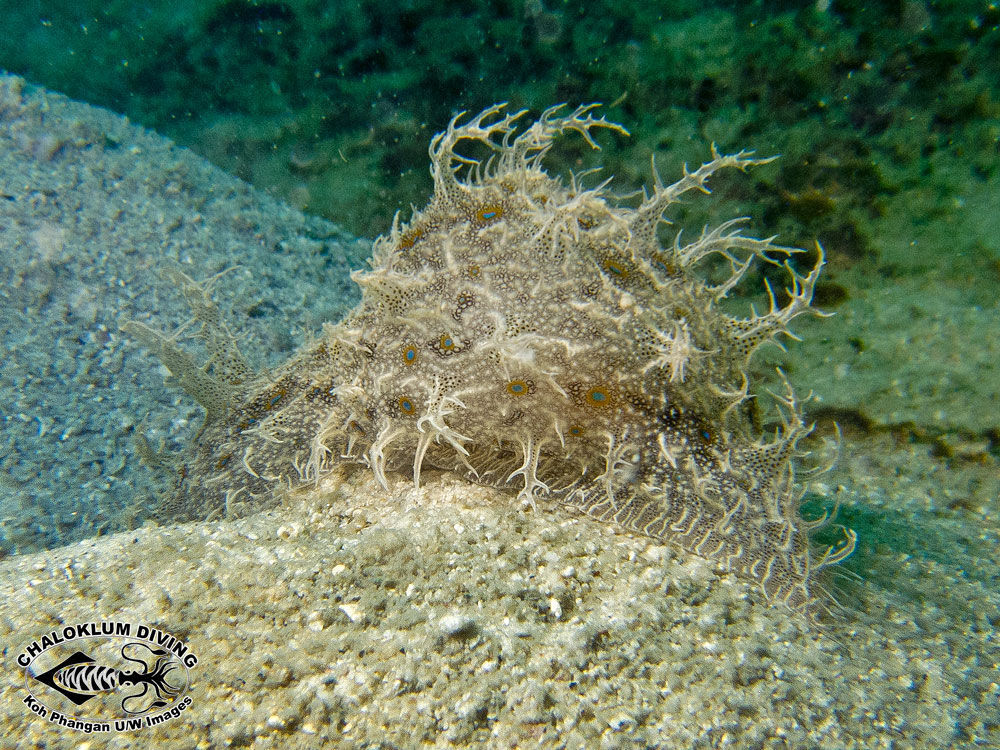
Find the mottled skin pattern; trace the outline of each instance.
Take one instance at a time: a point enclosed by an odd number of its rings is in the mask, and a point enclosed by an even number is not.
[[[593,115],[591,105],[560,117],[555,107],[517,135],[515,115],[495,106],[433,138],[430,151],[435,192],[428,206],[375,242],[370,270],[353,274],[364,296],[354,311],[274,372],[256,376],[245,363],[208,294],[208,287],[175,272],[213,359],[201,368],[174,341],[138,324],[130,324],[209,412],[192,455],[179,469],[178,492],[158,510],[162,518],[181,519],[245,512],[273,502],[273,486],[313,482],[341,460],[365,463],[386,488],[388,472],[405,472],[418,484],[424,466],[454,470],[477,482],[516,490],[524,503],[548,498],[719,562],[763,590],[769,599],[805,609],[814,598],[809,586],[817,570],[850,554],[854,537],[818,556],[811,552],[792,467],[798,441],[807,431],[790,388],[778,400],[785,425],[770,443],[755,435],[746,412],[748,360],[760,345],[788,332],[788,322],[809,308],[823,256],[807,276],[798,275],[783,258],[800,251],[742,235],[738,219],[704,231],[692,241],[661,244],[656,233],[666,211],[685,193],[706,190],[707,179],[719,169],[761,164],[748,153],[720,155],[668,186],[655,176],[653,190],[628,203],[575,174],[567,185],[543,171],[542,160],[557,135],[573,130],[594,146],[592,129],[625,130]],[[717,305],[756,261],[784,266],[790,278],[789,304],[740,320],[719,312]],[[713,285],[695,272],[709,255],[729,271]],[[460,155],[467,141],[493,153],[481,161]]]

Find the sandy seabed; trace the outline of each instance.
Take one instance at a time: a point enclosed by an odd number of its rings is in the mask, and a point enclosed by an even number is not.
[[[358,245],[332,225],[281,206],[177,147],[112,115],[0,77],[1,255],[5,262],[3,391],[7,396],[0,531],[8,553],[36,543],[51,550],[10,556],[0,563],[0,622],[5,650],[0,748],[449,747],[1000,748],[998,485],[995,462],[982,447],[898,443],[891,429],[847,435],[838,466],[810,488],[816,496],[840,499],[842,520],[859,531],[859,549],[826,585],[841,606],[819,625],[768,603],[740,581],[672,548],[558,508],[521,509],[510,496],[437,475],[418,491],[402,478],[387,494],[362,469],[330,476],[312,490],[290,495],[278,509],[240,520],[138,529],[56,546],[68,533],[102,532],[127,506],[158,490],[136,465],[130,446],[134,431],[180,444],[197,426],[198,410],[163,388],[161,370],[117,333],[121,321],[133,317],[168,326],[185,320],[183,305],[155,274],[161,261],[177,262],[201,278],[239,262],[240,267],[220,280],[220,297],[242,300],[249,348],[288,351],[295,346],[288,330],[312,328],[351,305],[345,269],[358,258]],[[145,623],[181,638],[197,656],[184,714],[156,728],[98,737],[60,728],[28,711],[19,654],[31,641],[67,624],[101,619]],[[845,310],[826,326],[847,320],[865,336],[865,318]],[[976,394],[939,392],[967,411]],[[918,327],[935,321],[916,318],[907,336],[926,342]],[[830,371],[821,356],[798,371]]]
[[[919,643],[905,621],[863,626],[845,619],[818,626],[766,602],[736,579],[658,543],[558,509],[518,509],[511,497],[445,476],[418,490],[402,479],[388,495],[361,471],[329,478],[316,490],[288,498],[282,508],[238,521],[152,527],[7,561],[0,568],[5,590],[0,612],[10,679],[4,689],[2,747],[80,747],[86,736],[56,727],[26,711],[13,657],[30,639],[67,623],[108,619],[152,624],[181,638],[199,658],[191,673],[191,706],[178,718],[153,730],[91,739],[91,747],[398,747],[472,745],[500,747],[812,747],[883,748],[955,746],[961,715],[969,710],[951,682],[956,665],[936,642]]]

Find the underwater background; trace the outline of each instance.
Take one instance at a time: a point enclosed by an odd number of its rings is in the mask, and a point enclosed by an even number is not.
[[[115,112],[201,155],[236,179],[190,165],[172,147],[82,115],[45,134],[45,106],[37,111],[39,130],[5,128],[0,163],[2,298],[0,554],[13,557],[142,526],[147,508],[166,480],[139,460],[186,445],[201,422],[198,408],[163,385],[163,369],[119,333],[122,322],[136,318],[165,330],[187,319],[183,301],[157,273],[160,258],[135,249],[150,241],[202,278],[234,266],[214,290],[259,366],[279,363],[324,322],[336,320],[359,299],[347,273],[364,265],[371,240],[430,194],[426,143],[455,113],[505,101],[536,113],[555,102],[604,102],[603,114],[629,128],[631,138],[605,137],[598,155],[576,141],[552,153],[551,173],[600,165],[620,194],[649,183],[651,155],[664,173],[706,160],[709,145],[782,157],[765,168],[718,183],[712,197],[675,215],[694,227],[718,217],[750,215],[756,233],[804,248],[819,240],[829,258],[814,300],[834,317],[795,323],[801,341],[755,365],[764,374],[780,364],[800,393],[815,393],[806,416],[817,423],[814,445],[840,428],[844,437],[837,467],[810,487],[805,512],[810,517],[838,505],[838,521],[858,531],[858,546],[834,592],[846,609],[879,617],[874,598],[900,608],[923,643],[945,643],[955,661],[948,679],[963,708],[950,741],[972,747],[997,747],[1000,601],[1000,5],[970,0],[947,2],[475,2],[91,2],[4,2],[0,67],[36,85]],[[106,195],[72,206],[46,175],[74,153],[99,152],[102,160],[92,168],[122,207],[113,224],[105,224]],[[13,209],[29,177],[41,187],[31,193],[33,224]],[[746,298],[760,298],[764,278],[759,274],[737,290]],[[0,114],[14,123],[14,97],[7,83]],[[235,222],[226,199],[246,204]]]

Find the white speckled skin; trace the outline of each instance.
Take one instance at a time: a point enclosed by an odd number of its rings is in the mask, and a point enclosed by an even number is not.
[[[740,220],[726,222],[692,240],[661,245],[657,230],[670,206],[688,191],[706,191],[707,180],[719,169],[760,164],[748,152],[720,155],[668,186],[656,177],[652,191],[629,204],[576,174],[566,184],[544,172],[541,162],[556,135],[574,130],[594,146],[592,129],[625,130],[592,114],[594,104],[560,117],[557,106],[517,135],[515,115],[493,106],[463,124],[458,116],[430,144],[435,191],[428,206],[375,242],[370,270],[353,274],[364,295],[358,308],[275,372],[261,377],[249,373],[203,286],[179,275],[214,360],[198,370],[168,338],[134,325],[210,413],[193,458],[180,468],[179,495],[162,509],[165,517],[192,517],[262,506],[274,485],[313,481],[343,459],[366,463],[385,487],[387,471],[410,472],[417,484],[424,466],[452,469],[479,483],[516,489],[527,504],[547,497],[717,561],[762,588],[769,599],[804,609],[814,598],[808,585],[817,570],[850,554],[853,538],[813,559],[792,468],[796,443],[807,431],[790,388],[779,400],[785,424],[772,443],[755,436],[746,413],[748,359],[761,344],[788,332],[787,324],[809,306],[824,257],[804,277],[778,258],[800,251],[742,235]],[[715,308],[756,260],[784,266],[791,278],[788,305],[745,319],[731,318]],[[730,276],[713,286],[697,274],[701,260],[720,257]],[[462,157],[462,145],[473,140],[493,154],[487,161]]]

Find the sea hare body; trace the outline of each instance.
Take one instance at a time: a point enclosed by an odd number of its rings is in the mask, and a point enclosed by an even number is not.
[[[813,599],[809,585],[817,570],[850,554],[854,537],[818,556],[811,550],[793,472],[796,442],[807,432],[790,389],[778,399],[784,426],[770,443],[755,435],[746,409],[748,360],[761,344],[785,333],[792,318],[807,311],[823,259],[801,276],[784,259],[795,250],[742,235],[740,221],[728,221],[688,242],[659,243],[657,230],[670,206],[688,191],[705,191],[708,178],[719,169],[759,164],[749,153],[720,155],[669,186],[660,181],[630,205],[575,175],[567,184],[545,173],[541,163],[555,136],[573,130],[593,145],[591,130],[623,128],[593,116],[590,105],[562,117],[555,107],[517,134],[518,117],[497,105],[461,124],[458,117],[430,143],[434,193],[428,206],[375,242],[370,270],[353,274],[364,294],[359,307],[274,372],[258,376],[247,366],[203,285],[174,272],[201,326],[212,360],[201,368],[174,341],[139,324],[130,324],[208,411],[192,456],[178,469],[177,493],[159,509],[160,516],[177,519],[236,513],[266,505],[274,486],[312,482],[341,460],[365,463],[384,486],[388,472],[406,472],[418,483],[425,466],[454,470],[477,482],[518,491],[521,501],[553,500],[712,559],[763,589],[769,599],[804,609]],[[745,319],[728,317],[717,306],[756,260],[785,267],[790,278],[789,303]],[[710,256],[728,272],[712,284],[695,271]],[[460,154],[471,141],[493,155],[479,161]]]

